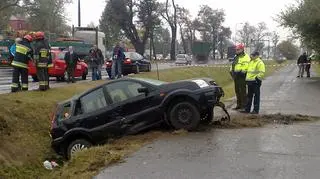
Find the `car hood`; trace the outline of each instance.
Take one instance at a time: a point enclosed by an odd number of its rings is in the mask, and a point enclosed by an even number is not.
[[[205,78],[195,78],[183,80],[167,83],[160,85],[160,88],[164,91],[170,91],[180,89],[184,89],[195,90],[201,88],[208,87],[211,85],[217,85],[213,79],[207,78],[203,77]]]

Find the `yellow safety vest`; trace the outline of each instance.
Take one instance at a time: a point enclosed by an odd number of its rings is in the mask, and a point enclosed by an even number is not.
[[[246,77],[246,81],[256,81],[256,78],[259,78],[257,79],[262,80],[264,78],[265,70],[265,65],[263,61],[259,58],[258,58],[254,60],[251,60],[248,66],[248,69]]]
[[[230,69],[230,71],[233,72],[238,73],[236,72],[241,72],[246,73],[248,69],[248,65],[250,61],[251,60],[249,55],[245,54],[243,55],[238,56],[240,57],[235,57],[238,58],[238,62],[233,66],[235,67],[231,66]]]

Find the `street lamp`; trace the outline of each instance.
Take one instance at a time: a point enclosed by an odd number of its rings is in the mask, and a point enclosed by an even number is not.
[[[78,0],[78,27],[81,27],[81,9],[80,0]]]
[[[245,23],[236,23],[235,25],[235,29],[234,42],[237,43],[237,25],[240,24],[238,25],[243,25]]]

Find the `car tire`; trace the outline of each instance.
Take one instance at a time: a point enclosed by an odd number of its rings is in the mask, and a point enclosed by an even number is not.
[[[66,153],[67,155],[67,159],[71,159],[74,154],[80,151],[87,149],[93,145],[88,141],[84,139],[78,139],[73,141],[68,145]]]
[[[209,107],[208,109],[207,107],[207,110],[201,121],[201,123],[206,124],[210,124],[213,120],[214,114],[213,107]]]
[[[82,80],[86,80],[88,72],[88,69],[85,69],[84,73],[82,75]]]
[[[169,121],[173,128],[178,129],[176,130],[183,129],[188,130],[190,131],[195,130],[198,126],[201,120],[201,118],[199,110],[195,105],[189,102],[178,102],[171,107],[168,113],[169,119]]]
[[[34,82],[38,82],[39,81],[37,76],[32,76],[32,78]]]

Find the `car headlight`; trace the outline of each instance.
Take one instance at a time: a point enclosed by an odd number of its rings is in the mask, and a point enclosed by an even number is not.
[[[194,82],[201,88],[208,87],[209,85],[206,81],[199,79],[197,80],[191,80]]]

